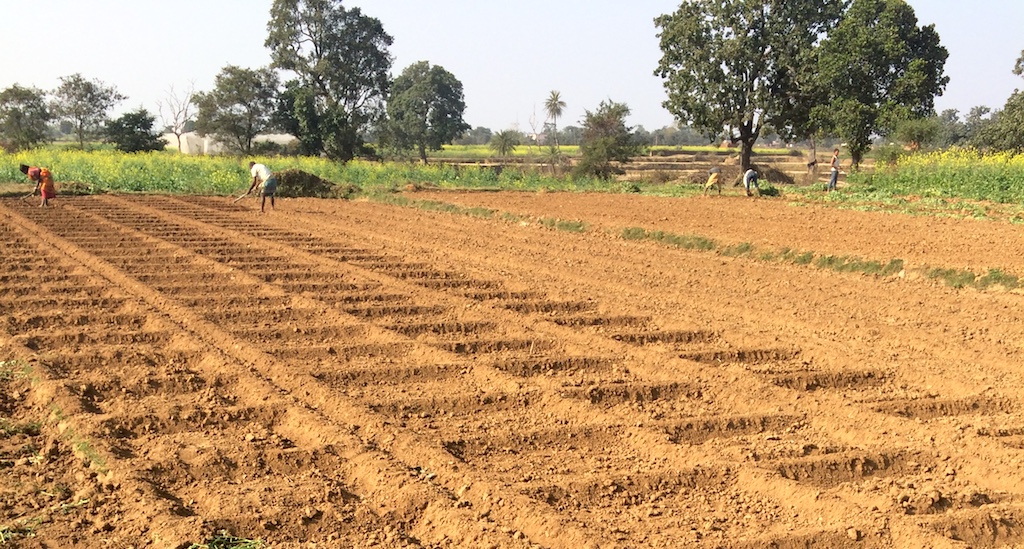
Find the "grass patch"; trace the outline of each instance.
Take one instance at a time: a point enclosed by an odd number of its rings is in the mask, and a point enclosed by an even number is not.
[[[510,223],[517,224],[525,222],[527,220],[522,216],[509,212],[502,212],[499,217],[503,221]]]
[[[726,247],[719,252],[723,255],[733,257],[738,257],[750,255],[754,251],[754,246],[749,243],[745,242],[732,246]]]
[[[969,271],[953,269],[932,268],[926,270],[925,274],[928,278],[941,280],[953,288],[961,288],[971,285],[975,282],[976,275]]]
[[[107,470],[105,460],[88,440],[79,440],[73,443],[74,450],[84,456],[102,472],[106,472]]]
[[[41,433],[42,421],[31,421],[15,423],[0,417],[0,434],[5,438],[20,434],[31,436],[37,436]]]
[[[237,537],[230,534],[226,531],[222,531],[203,543],[190,545],[187,549],[263,549],[266,545],[261,539],[249,539]]]
[[[661,231],[654,231],[652,232],[646,232],[646,238],[660,243],[685,249],[690,249],[708,251],[716,250],[717,246],[714,240],[700,236],[692,235],[682,235]]]
[[[554,218],[538,218],[538,223],[543,226],[549,228],[563,231],[581,233],[586,231],[587,227],[585,223],[581,221],[569,220],[565,220]]]
[[[0,362],[0,381],[11,381],[17,379],[30,378],[32,372],[31,368],[28,364],[18,360],[6,360]]]
[[[1011,290],[1019,287],[1019,277],[1004,272],[998,269],[991,269],[985,275],[976,279],[975,286],[980,289],[985,289],[994,286],[1001,286],[1007,290]]]
[[[21,524],[19,525],[6,525],[0,526],[0,544],[5,544],[10,541],[13,541],[19,538],[25,538],[34,536],[35,529],[35,525],[25,524]]]
[[[792,256],[791,262],[798,265],[809,265],[813,260],[815,255],[813,252],[795,253]]]
[[[494,217],[497,212],[491,209],[480,207],[466,207],[440,201],[432,200],[413,200],[401,195],[385,194],[375,194],[370,197],[373,201],[397,206],[417,209],[425,211],[440,212],[489,219]]]

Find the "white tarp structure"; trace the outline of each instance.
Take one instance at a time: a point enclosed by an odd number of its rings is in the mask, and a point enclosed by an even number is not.
[[[194,132],[189,132],[181,135],[181,150],[182,154],[199,155],[212,155],[224,153],[226,149],[223,145],[210,136],[200,136]],[[287,145],[295,141],[295,137],[289,134],[262,134],[255,137],[254,142],[271,142],[281,145]],[[166,133],[162,137],[168,144],[166,148],[178,150],[178,138],[172,133]]]

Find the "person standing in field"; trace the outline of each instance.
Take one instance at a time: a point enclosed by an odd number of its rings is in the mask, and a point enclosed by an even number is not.
[[[751,168],[744,173],[743,179],[743,183],[747,196],[754,196],[754,190],[759,197],[758,173],[755,170]]]
[[[831,170],[829,182],[827,188],[827,192],[836,190],[838,177],[840,169],[839,155],[840,149],[835,147],[830,164]]]
[[[267,197],[270,197],[271,209],[275,210],[275,195],[278,182],[274,174],[263,164],[250,161],[249,165],[251,174],[253,178],[251,185],[246,194],[250,193],[255,189],[257,185],[261,185],[260,195],[261,197],[261,213],[265,212],[265,205]]]
[[[21,164],[19,168],[28,178],[36,184],[35,188],[32,193],[32,195],[39,193],[41,197],[40,207],[45,207],[49,206],[49,200],[56,197],[56,189],[50,170],[44,167],[38,167]]]

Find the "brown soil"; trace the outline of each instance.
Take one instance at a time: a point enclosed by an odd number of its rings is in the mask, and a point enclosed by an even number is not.
[[[223,533],[266,541],[270,547],[710,547],[1009,547],[1024,543],[1024,427],[1019,370],[1024,343],[1020,292],[955,290],[925,278],[866,276],[620,239],[622,227],[700,235],[720,242],[802,250],[981,272],[992,267],[1024,275],[1024,239],[1012,224],[845,211],[734,197],[671,199],[616,195],[416,193],[427,198],[515,213],[521,222],[453,215],[358,201],[282,199],[268,215],[226,198],[143,196],[64,197],[47,210],[16,198],[0,201],[0,474],[0,535],[16,547],[189,547]],[[584,233],[557,231],[527,220],[536,217],[586,221]]]

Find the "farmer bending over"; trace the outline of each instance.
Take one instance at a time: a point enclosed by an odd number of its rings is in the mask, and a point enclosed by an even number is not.
[[[20,171],[28,176],[28,178],[36,184],[35,188],[32,193],[32,195],[39,193],[41,197],[40,207],[44,207],[49,206],[49,199],[56,197],[56,191],[52,176],[49,170],[44,167],[37,167],[20,164]]]
[[[709,177],[704,187],[704,196],[707,196],[708,193],[712,188],[717,187],[718,193],[720,196],[722,192],[722,186],[720,178],[721,169],[717,167],[714,167],[709,170]]]
[[[747,196],[754,196],[754,191],[759,197],[758,173],[753,169],[748,169],[743,176],[743,183]]]
[[[251,193],[256,186],[262,183],[260,194],[261,198],[261,213],[264,212],[266,198],[269,196],[272,210],[275,208],[275,201],[274,197],[278,183],[276,178],[270,170],[262,163],[249,162],[250,172],[253,177],[251,185],[246,194]]]

